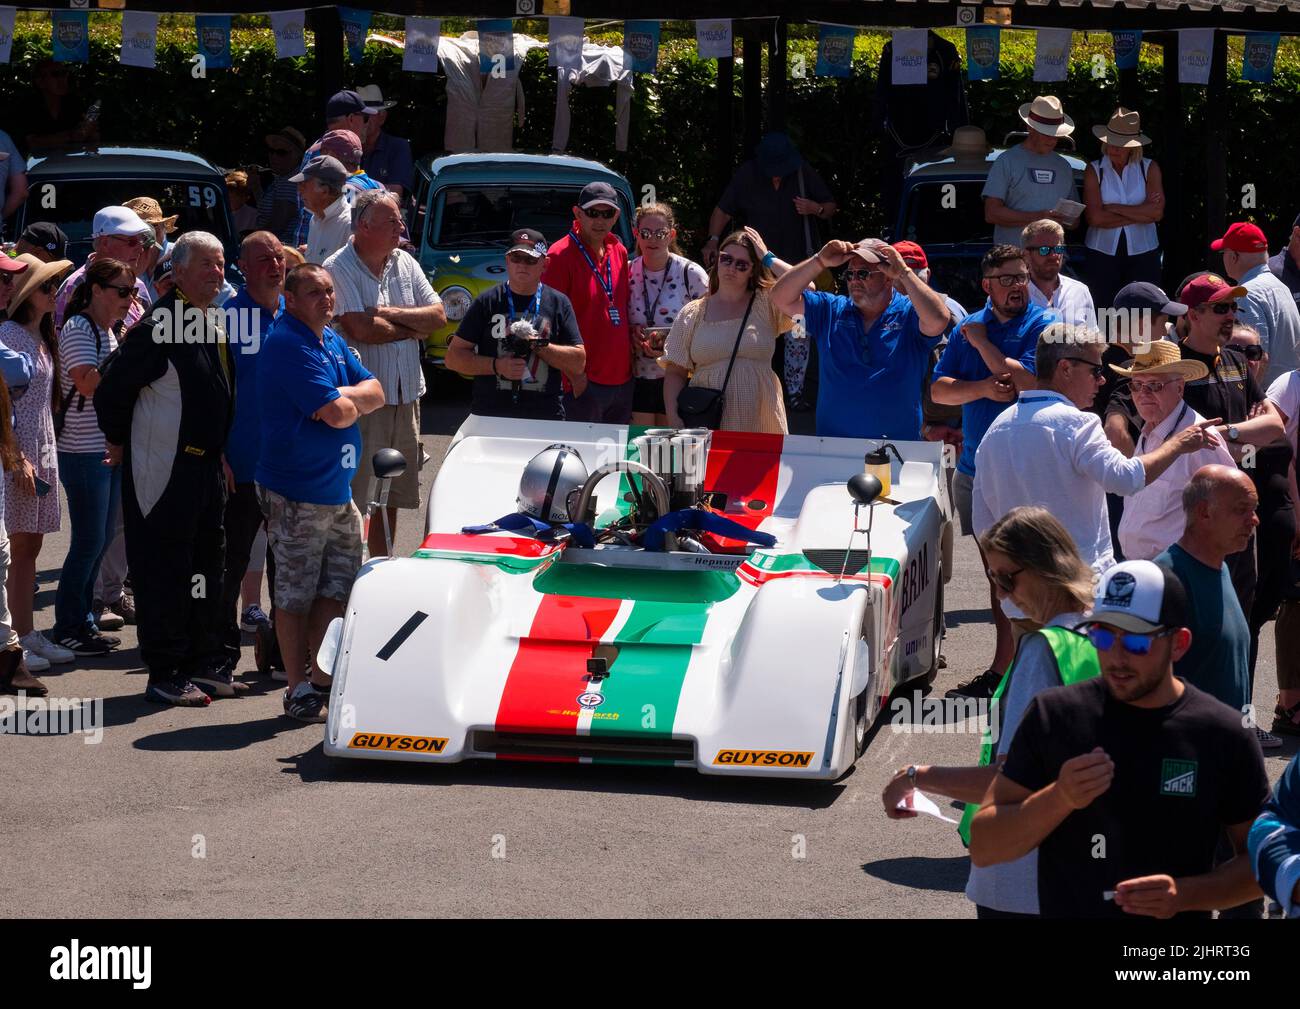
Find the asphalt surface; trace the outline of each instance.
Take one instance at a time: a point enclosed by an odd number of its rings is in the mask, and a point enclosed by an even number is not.
[[[879,792],[895,769],[910,763],[973,764],[979,747],[973,721],[912,731],[881,723],[853,771],[836,783],[819,785],[709,778],[689,771],[478,762],[444,767],[326,760],[321,751],[322,726],[301,726],[281,716],[281,686],[256,674],[249,640],[241,675],[254,685],[252,695],[197,709],[170,709],[147,703],[133,628],[127,627],[121,651],[111,658],[79,660],[60,675],[41,674],[54,696],[103,699],[103,741],[88,745],[80,735],[0,735],[0,757],[8,777],[0,844],[21,872],[7,872],[0,910],[4,916],[347,917],[568,915],[974,917],[963,893],[969,864],[952,825],[928,817],[890,822],[883,813]],[[932,696],[985,668],[994,642],[986,586],[971,539],[958,539],[955,576],[947,588],[947,662]],[[426,490],[468,405],[467,398],[441,395],[424,408]],[[52,625],[54,595],[67,532],[48,536],[40,559],[37,628]],[[1271,711],[1276,685],[1271,624],[1265,632],[1255,697]],[[418,546],[423,518],[407,512],[399,525],[396,553]],[[1265,759],[1274,781],[1296,748],[1294,741]],[[811,418],[796,415],[796,429],[806,429]]]

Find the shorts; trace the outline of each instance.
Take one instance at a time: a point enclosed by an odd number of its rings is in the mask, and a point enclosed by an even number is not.
[[[393,448],[401,452],[407,462],[403,475],[391,481],[388,502],[389,508],[416,509],[420,507],[419,480],[421,458],[419,434],[420,422],[419,401],[393,406],[386,405],[359,418],[358,422],[362,440],[362,449],[352,487],[353,501],[364,514],[371,500],[372,459],[375,453],[382,448]]]
[[[612,386],[589,382],[581,397],[574,397],[571,391],[564,395],[565,420],[587,423],[604,423],[622,425],[630,424],[631,420],[634,381],[630,379],[624,383]]]
[[[664,378],[654,379],[636,378],[634,387],[632,409],[633,413],[659,414],[666,414],[664,398]]]
[[[956,470],[954,475],[951,489],[954,508],[958,513],[961,535],[973,535],[973,521],[972,517],[973,499],[973,477]]]
[[[267,519],[267,533],[275,564],[274,598],[276,607],[293,614],[306,615],[317,597],[346,602],[356,575],[362,563],[362,517],[353,503],[324,505],[292,501],[258,484],[257,489],[258,500]]]

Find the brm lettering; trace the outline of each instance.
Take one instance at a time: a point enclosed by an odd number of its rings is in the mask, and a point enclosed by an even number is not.
[[[918,554],[910,560],[903,572],[900,588],[901,600],[901,613],[905,613],[920,596],[928,586],[929,576],[928,543],[922,545]]]

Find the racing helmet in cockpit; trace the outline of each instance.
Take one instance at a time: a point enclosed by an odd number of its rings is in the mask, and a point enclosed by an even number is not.
[[[569,515],[568,500],[571,493],[582,488],[588,477],[588,470],[575,448],[562,444],[552,444],[532,458],[526,466],[520,482],[517,504],[519,512],[547,522],[563,523],[577,519]]]

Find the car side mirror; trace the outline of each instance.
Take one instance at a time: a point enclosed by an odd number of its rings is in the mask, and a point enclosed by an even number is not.
[[[858,506],[870,506],[881,494],[884,486],[877,477],[859,472],[847,481],[847,488],[850,496]]]

